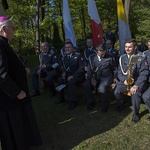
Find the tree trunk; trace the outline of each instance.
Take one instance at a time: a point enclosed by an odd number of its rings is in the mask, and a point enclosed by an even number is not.
[[[36,53],[39,53],[40,51],[40,35],[39,24],[39,19],[40,21],[39,16],[40,12],[39,14],[40,6],[40,0],[37,0],[36,11]]]
[[[85,39],[86,37],[86,30],[85,32],[86,26],[85,20],[84,9],[83,4],[82,2],[81,11],[81,18],[79,19],[81,19],[82,33],[82,39]]]

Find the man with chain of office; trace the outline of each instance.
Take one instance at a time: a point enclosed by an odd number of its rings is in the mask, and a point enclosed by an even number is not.
[[[123,103],[125,102],[124,100],[123,93],[127,91],[129,92],[131,96],[131,100],[133,107],[133,113],[132,122],[136,123],[137,122],[138,122],[140,118],[139,115],[140,106],[141,100],[141,96],[147,82],[148,74],[148,66],[146,58],[147,57],[140,52],[138,54],[137,49],[136,39],[128,39],[125,43],[125,51],[126,53],[121,56],[119,60],[119,64],[118,69],[116,74],[116,78],[114,80],[115,83],[117,83],[114,91],[115,99],[117,100],[117,104],[116,111],[121,111],[123,108]]]

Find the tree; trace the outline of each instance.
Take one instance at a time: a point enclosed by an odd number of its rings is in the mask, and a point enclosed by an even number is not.
[[[54,23],[53,25],[54,29],[53,34],[53,45],[58,51],[64,46],[59,34],[59,30],[57,24],[58,23]]]
[[[35,47],[37,42],[46,41],[50,43],[55,40],[54,34],[54,30],[55,30],[53,25],[56,24],[58,29],[59,36],[61,41],[64,41],[64,35],[62,15],[62,0],[8,0],[9,9],[5,12],[9,16],[13,16],[13,21],[15,25],[16,30],[14,39],[11,44],[15,49],[26,55],[35,53]],[[142,38],[148,39],[150,35],[149,34],[149,23],[148,19],[150,14],[149,10],[150,0],[125,0],[125,5],[127,14],[129,22],[131,32],[133,37],[139,40]],[[70,12],[72,17],[72,21],[77,41],[77,45],[82,46],[82,48],[86,46],[85,41],[86,38],[91,35],[91,29],[90,18],[88,15],[87,4],[87,0],[68,0],[69,2]],[[112,26],[112,30],[117,34],[118,30],[117,25],[117,11],[116,0],[95,0],[104,31],[108,25]],[[37,13],[39,10],[39,21],[37,18]],[[128,7],[126,6],[128,3]],[[40,33],[39,35],[36,33]],[[57,46],[55,42],[56,48]],[[130,3],[130,8],[129,6]]]

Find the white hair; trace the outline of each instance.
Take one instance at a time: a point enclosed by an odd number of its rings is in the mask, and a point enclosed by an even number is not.
[[[0,31],[1,31],[3,27],[7,25],[10,20],[8,20],[10,19],[6,20],[2,22],[0,22]]]

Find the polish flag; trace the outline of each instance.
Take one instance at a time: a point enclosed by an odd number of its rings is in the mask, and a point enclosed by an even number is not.
[[[91,19],[92,31],[92,35],[94,47],[96,47],[101,44],[103,43],[103,34],[104,34],[100,18],[99,17],[96,5],[94,0],[88,0],[88,13]]]
[[[71,43],[72,42],[75,47],[76,45],[76,40],[74,31],[71,18],[69,7],[68,2],[68,0],[63,0],[63,19],[64,27],[65,35],[65,39],[71,39]]]

